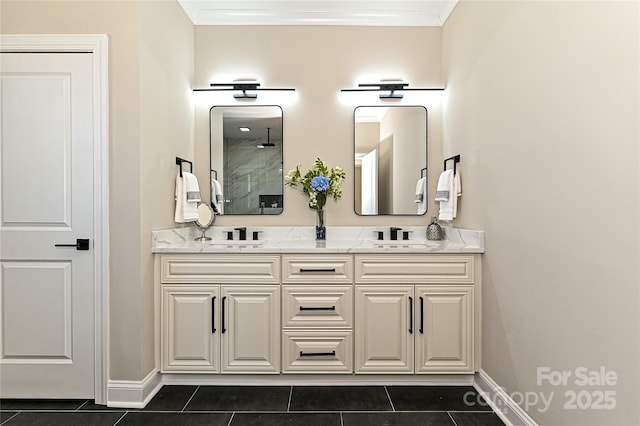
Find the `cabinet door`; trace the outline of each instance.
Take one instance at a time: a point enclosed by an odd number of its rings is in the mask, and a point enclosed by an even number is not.
[[[416,319],[418,331],[416,335],[416,373],[473,372],[473,286],[417,286],[416,291]]]
[[[221,290],[222,316],[221,332],[222,340],[222,371],[237,373],[279,373],[280,369],[280,301],[279,286],[267,285],[255,286],[222,286]]]
[[[219,371],[219,337],[220,329],[216,309],[219,299],[219,287],[215,286],[162,286],[162,344],[162,371],[188,371],[211,372]]]
[[[415,325],[412,318],[413,310],[413,286],[406,285],[402,286],[356,286],[355,307],[355,373],[390,373],[397,374],[413,372],[414,362],[414,341]]]

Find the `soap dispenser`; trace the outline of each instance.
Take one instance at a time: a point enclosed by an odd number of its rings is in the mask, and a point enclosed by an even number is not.
[[[430,240],[442,240],[443,238],[443,231],[440,225],[438,224],[437,217],[432,217],[432,220],[430,225],[428,225],[427,230],[427,239]]]

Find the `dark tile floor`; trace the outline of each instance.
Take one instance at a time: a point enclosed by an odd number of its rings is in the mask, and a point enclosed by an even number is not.
[[[327,387],[295,386],[164,386],[143,410],[109,408],[84,400],[24,400],[0,399],[0,425],[5,426],[76,426],[126,426],[130,425],[179,426],[242,426],[257,425],[352,426],[397,425],[460,426],[503,426],[501,421],[471,387],[459,386],[448,387],[432,386],[349,386]]]

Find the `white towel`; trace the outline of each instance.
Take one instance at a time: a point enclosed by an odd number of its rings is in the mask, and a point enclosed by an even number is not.
[[[214,211],[218,213],[222,213],[222,203],[223,197],[221,184],[218,180],[211,178],[211,201],[213,205]]]
[[[199,186],[196,176],[191,173],[187,172],[183,172],[183,177],[185,181],[186,194],[186,198],[187,202],[192,203],[196,203],[197,208],[197,203],[201,201],[201,197],[200,193]]]
[[[435,201],[440,201],[439,220],[444,221],[452,221],[454,218],[454,199],[456,199],[454,185],[454,181],[455,181],[452,170],[445,170],[440,176],[436,193]]]
[[[462,194],[460,177],[460,173],[458,170],[455,175],[454,175],[452,170],[448,170],[442,173],[439,181],[436,199],[440,201],[439,219],[443,221],[451,221],[457,217],[457,210],[458,198]],[[447,199],[443,199],[445,193],[448,193]],[[443,183],[441,187],[440,182],[441,179]],[[440,199],[438,199],[438,193],[440,193]],[[447,188],[445,191],[445,183]]]
[[[420,215],[426,213],[427,207],[427,203],[428,201],[425,195],[426,193],[426,188],[427,178],[423,177],[418,180],[416,184],[415,197],[415,203],[418,203],[417,212]]]
[[[455,195],[453,198],[453,216],[454,220],[457,216],[458,204],[458,199],[462,194],[461,184],[460,177],[460,172],[458,169],[454,175],[453,184],[453,192]]]
[[[442,172],[439,178],[437,186],[436,191],[435,201],[448,201],[449,199],[453,177],[453,170],[446,170]]]
[[[176,204],[174,219],[175,223],[184,223],[194,221],[198,219],[197,206],[200,199],[199,190],[197,180],[191,173],[183,172],[183,178],[178,174],[176,178],[175,200]],[[187,200],[189,192],[191,195],[191,200]],[[191,174],[191,177],[186,176]]]

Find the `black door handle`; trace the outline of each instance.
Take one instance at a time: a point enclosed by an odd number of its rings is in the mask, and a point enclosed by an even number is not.
[[[335,349],[334,351],[328,352],[310,352],[312,353],[300,351],[300,357],[304,357],[323,356],[335,356],[336,354]]]
[[[410,320],[409,329],[409,333],[412,334],[413,332],[413,297],[409,296],[409,322]]]
[[[75,247],[77,251],[78,250],[85,250],[83,251],[89,250],[89,239],[76,239],[76,244],[55,244],[55,247]]]
[[[227,297],[226,296],[222,298],[221,310],[222,324],[222,328],[221,333],[223,333],[223,335],[226,331],[225,324],[225,302]]]
[[[215,323],[215,304],[216,296],[213,296],[211,302],[212,316],[211,314],[212,328],[212,334],[216,332]]]
[[[420,297],[420,328],[419,330],[420,334],[424,334],[424,298],[422,297]]]
[[[337,310],[335,306],[323,307],[310,307],[300,306],[299,310],[302,311],[319,311],[324,310],[333,311]]]

